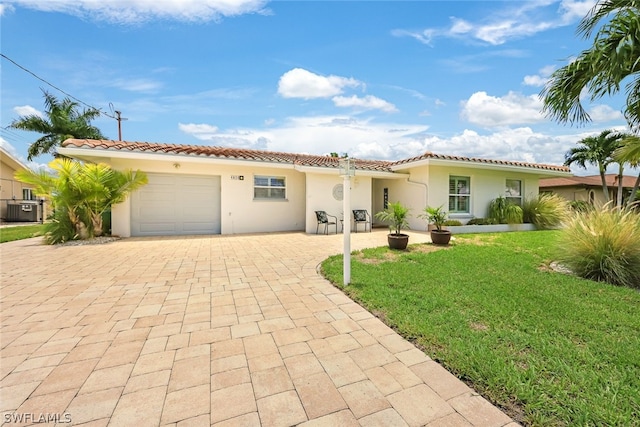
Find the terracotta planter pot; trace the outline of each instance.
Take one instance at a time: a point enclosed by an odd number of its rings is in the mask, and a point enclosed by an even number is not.
[[[440,245],[448,245],[450,241],[451,237],[451,232],[448,230],[436,231],[438,230],[432,230],[430,233],[431,240],[433,244]]]
[[[394,249],[402,250],[406,249],[407,245],[408,245],[409,235],[403,234],[388,234],[388,242],[389,248]]]

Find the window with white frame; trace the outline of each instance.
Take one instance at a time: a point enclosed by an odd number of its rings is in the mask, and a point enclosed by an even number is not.
[[[28,188],[23,188],[22,191],[22,199],[25,200],[36,200],[36,197],[32,189]]]
[[[470,177],[454,176],[449,176],[449,213],[470,213]]]
[[[505,198],[510,202],[519,206],[522,206],[522,180],[508,179],[506,181]]]
[[[265,200],[282,200],[286,199],[286,181],[285,177],[269,176],[256,176],[254,178],[254,199]]]

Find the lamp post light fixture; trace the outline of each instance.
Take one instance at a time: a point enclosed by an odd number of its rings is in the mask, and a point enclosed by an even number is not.
[[[349,213],[351,212],[351,208],[350,183],[351,177],[355,175],[355,165],[353,161],[347,157],[339,160],[339,173],[343,178],[343,262],[343,284],[348,285],[351,280],[351,252],[350,248],[351,244],[350,240],[351,224]]]

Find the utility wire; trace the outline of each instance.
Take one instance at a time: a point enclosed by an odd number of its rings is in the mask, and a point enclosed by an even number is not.
[[[77,98],[58,87],[37,75],[33,72],[19,64],[4,54],[0,53],[1,57],[9,61],[19,68],[28,73],[37,79],[41,81],[64,94],[70,98],[76,101],[85,106],[98,111],[102,114],[108,117],[114,119],[118,119],[114,116],[106,113],[99,109],[92,106]]]

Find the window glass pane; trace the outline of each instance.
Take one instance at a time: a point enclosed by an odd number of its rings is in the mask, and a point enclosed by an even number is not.
[[[271,198],[277,198],[284,199],[285,197],[285,189],[273,188],[269,191],[271,191]]]
[[[276,187],[285,187],[285,178],[271,178],[271,186]]]
[[[506,197],[506,199],[509,203],[521,206],[522,199],[519,197]]]
[[[269,195],[269,189],[267,188],[254,188],[254,198],[267,198]]]
[[[268,186],[269,184],[269,179],[268,177],[256,176],[254,178],[254,185],[259,186]]]
[[[468,197],[459,197],[458,204],[458,211],[463,212],[468,212],[469,210]]]
[[[521,181],[519,180],[513,180],[507,179],[506,182],[506,196],[515,197],[519,197],[522,195],[521,188]]]

